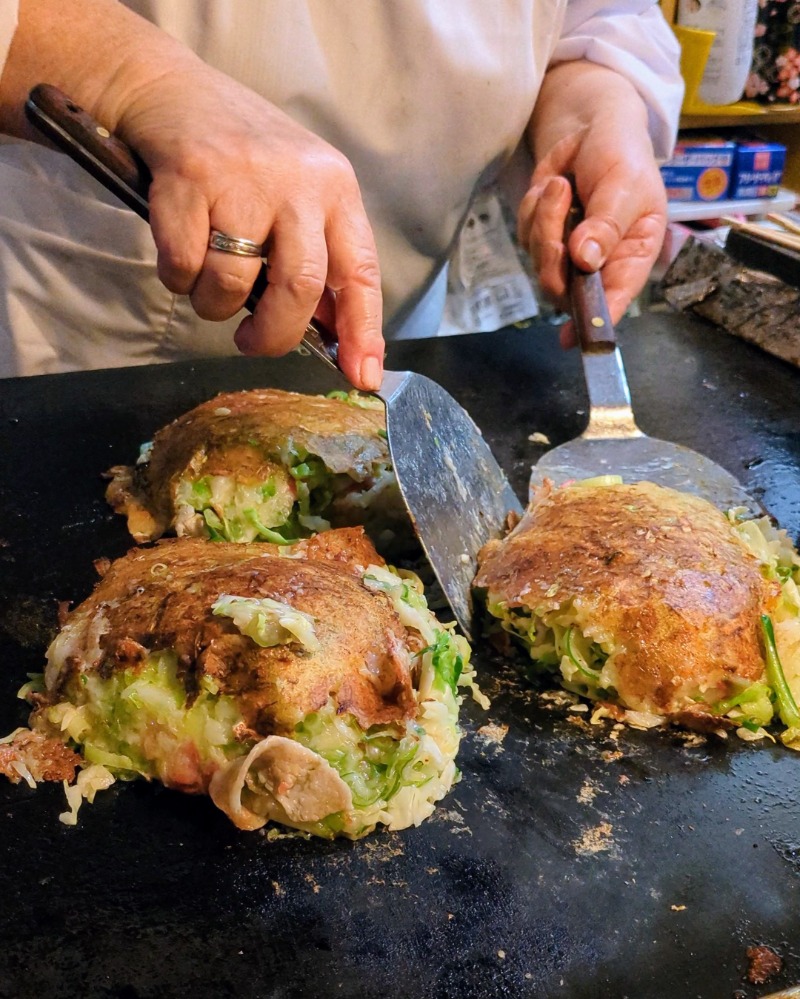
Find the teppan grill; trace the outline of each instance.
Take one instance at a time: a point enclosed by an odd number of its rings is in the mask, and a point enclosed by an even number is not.
[[[210,802],[142,782],[119,783],[82,809],[76,829],[58,823],[64,802],[62,787],[0,784],[0,996],[99,999],[185,997],[547,997],[635,999],[755,997],[800,982],[800,756],[777,745],[588,725],[586,717],[553,703],[480,643],[474,656],[490,710],[465,702],[460,782],[423,826],[398,833],[378,832],[359,842],[277,838],[238,832]],[[26,706],[14,697],[29,672],[40,672],[60,601],[83,599],[96,579],[93,559],[119,556],[131,545],[123,522],[104,503],[102,471],[132,459],[160,425],[219,391],[266,385],[310,392],[342,387],[311,359],[293,355],[280,360],[231,359],[9,380],[0,386],[0,713],[3,735],[26,720]],[[795,539],[800,531],[800,371],[714,328],[686,318],[654,314],[622,325],[621,335],[637,418],[645,432],[701,450],[736,474]],[[496,334],[397,344],[388,351],[391,367],[420,371],[438,381],[470,411],[523,499],[530,467],[543,450],[528,435],[544,434],[554,445],[577,435],[586,423],[586,399],[577,355],[560,351],[553,327],[535,326]],[[780,955],[784,968],[762,986],[747,981],[748,948],[765,945]]]

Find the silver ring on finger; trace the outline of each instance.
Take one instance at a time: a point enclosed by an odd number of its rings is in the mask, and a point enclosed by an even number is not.
[[[208,247],[226,253],[247,257],[263,257],[263,246],[249,239],[234,237],[215,229],[211,229]]]

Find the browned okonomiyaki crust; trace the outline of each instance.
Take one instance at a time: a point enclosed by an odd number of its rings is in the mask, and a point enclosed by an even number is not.
[[[349,473],[358,483],[369,478],[375,463],[389,462],[383,410],[361,408],[340,400],[274,389],[255,389],[217,395],[174,420],[155,434],[149,461],[138,466],[115,466],[106,473],[111,480],[105,496],[115,511],[130,517],[130,531],[138,541],[155,540],[168,529],[175,514],[174,497],[177,482],[188,472],[193,478],[208,475],[235,475],[240,482],[264,483],[272,474],[284,474],[279,458],[288,441],[321,459],[333,473]]]
[[[586,618],[613,636],[625,648],[617,657],[619,699],[628,707],[669,715],[692,707],[697,691],[710,691],[714,697],[725,697],[734,689],[731,681],[752,682],[763,676],[764,662],[759,643],[759,617],[776,605],[780,585],[763,579],[758,560],[737,536],[724,515],[703,499],[645,482],[630,485],[580,486],[540,490],[516,529],[502,541],[489,543],[480,554],[476,586],[488,591],[488,599],[515,608],[553,607],[579,597]]]
[[[18,783],[24,778],[15,764],[23,766],[30,774],[35,781],[72,781],[78,766],[82,761],[80,756],[65,745],[62,739],[39,732],[20,729],[10,742],[0,745],[0,773],[6,777],[13,783]]]
[[[386,594],[365,588],[360,577],[367,565],[383,563],[359,527],[328,532],[292,546],[211,542],[200,539],[168,539],[148,549],[134,549],[111,565],[91,596],[68,617],[67,626],[104,619],[99,634],[100,658],[87,664],[76,655],[59,678],[47,681],[55,694],[67,693],[78,671],[95,670],[107,675],[119,669],[136,669],[149,651],[175,648],[179,658],[179,673],[190,697],[197,691],[201,675],[213,676],[221,693],[234,696],[248,728],[259,735],[288,734],[308,714],[323,707],[332,695],[340,711],[352,713],[363,728],[410,717],[415,709],[407,634]],[[263,648],[237,630],[230,618],[213,616],[211,608],[221,594],[276,599],[313,616],[320,649],[312,653],[296,643]]]

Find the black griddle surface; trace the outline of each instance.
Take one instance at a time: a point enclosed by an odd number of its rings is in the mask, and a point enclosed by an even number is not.
[[[143,783],[119,784],[82,808],[77,829],[57,822],[65,803],[61,787],[0,784],[0,997],[159,999],[163,997],[351,997],[386,999],[473,997],[703,997],[754,997],[800,981],[800,757],[770,744],[687,740],[676,733],[615,731],[547,703],[510,668],[480,646],[474,654],[491,710],[464,704],[463,780],[420,828],[334,843],[240,833],[207,801]],[[315,361],[294,355],[277,361],[236,359],[9,380],[0,385],[0,725],[3,734],[26,720],[26,707],[13,696],[29,671],[40,671],[59,600],[81,600],[95,580],[93,558],[119,556],[130,546],[122,520],[106,510],[101,473],[114,463],[129,463],[157,427],[218,391],[267,385],[313,392],[340,387]],[[693,319],[652,314],[623,326],[621,340],[638,421],[645,432],[702,450],[740,477],[796,539],[800,528],[800,374],[786,364]],[[584,429],[587,404],[577,354],[560,352],[552,326],[394,345],[388,366],[418,370],[440,382],[470,410],[523,498],[530,465],[545,450],[527,439],[539,431],[557,445]],[[746,947],[764,943],[782,954],[785,970],[763,987],[746,984]]]

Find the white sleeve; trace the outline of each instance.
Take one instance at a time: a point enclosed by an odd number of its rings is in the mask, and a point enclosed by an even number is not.
[[[648,108],[649,127],[657,158],[666,158],[670,155],[675,139],[683,92],[683,83],[679,69],[680,46],[654,0],[632,0],[626,3],[611,3],[606,0],[568,0],[563,32],[553,51],[551,64],[582,59],[611,68],[629,80],[636,88]]]
[[[0,4],[0,75],[1,77],[18,21],[18,0],[3,0]]]

